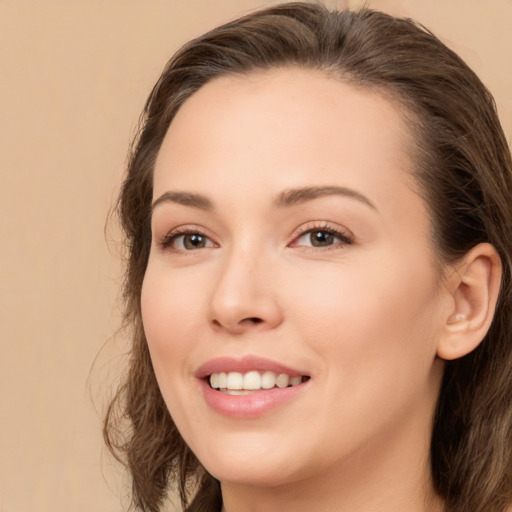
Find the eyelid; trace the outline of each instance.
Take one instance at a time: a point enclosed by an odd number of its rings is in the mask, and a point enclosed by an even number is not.
[[[306,247],[308,246],[297,245],[297,241],[303,236],[309,232],[320,231],[324,231],[340,239],[342,241],[331,246],[321,247],[313,247],[314,250],[325,250],[337,248],[341,245],[350,245],[354,243],[355,236],[346,228],[325,220],[323,221],[311,221],[304,224],[297,228],[293,234],[291,240],[287,245],[290,247]],[[178,226],[168,231],[162,236],[155,237],[156,245],[162,250],[172,250],[178,252],[194,252],[196,251],[179,249],[172,247],[172,243],[178,238],[185,235],[197,234],[204,237],[211,242],[212,246],[199,248],[198,249],[205,249],[219,247],[211,235],[209,235],[205,229],[197,225],[186,225]]]
[[[342,243],[341,245],[350,245],[354,243],[355,238],[351,231],[344,227],[339,226],[327,221],[311,221],[302,225],[296,230],[292,236],[292,240],[288,245],[294,248],[294,245],[301,237],[309,232],[320,231],[324,231],[335,236],[340,239]],[[339,247],[340,243],[333,246],[330,246],[323,248],[318,247],[314,250],[326,250]],[[295,245],[295,247],[302,247],[304,246]]]
[[[156,243],[161,250],[172,250],[178,252],[195,252],[193,251],[188,251],[172,247],[172,243],[181,236],[188,235],[197,234],[204,237],[210,241],[215,246],[219,245],[213,241],[212,237],[208,235],[204,229],[196,225],[185,225],[181,226],[178,226],[170,230],[160,237],[156,237]],[[204,247],[208,249],[212,247]]]

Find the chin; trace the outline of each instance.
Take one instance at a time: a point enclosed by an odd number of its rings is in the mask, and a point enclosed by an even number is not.
[[[211,447],[202,454],[200,449],[197,454],[200,461],[207,471],[219,481],[234,484],[261,487],[271,487],[301,479],[305,477],[300,469],[300,461],[294,461],[293,451],[284,449],[282,439],[280,444],[264,443],[262,439],[254,439],[248,439],[242,444],[236,442],[226,443],[215,443],[215,447]]]
[[[289,483],[292,483],[301,480],[300,476],[292,471],[288,468],[285,473],[281,468],[277,468],[263,459],[255,463],[251,463],[247,460],[242,464],[230,464],[228,460],[221,464],[215,464],[213,468],[206,467],[207,471],[218,480],[223,483],[228,483],[232,485],[255,487],[275,487]]]

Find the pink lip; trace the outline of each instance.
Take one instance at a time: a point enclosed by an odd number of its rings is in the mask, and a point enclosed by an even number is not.
[[[236,359],[227,357],[213,359],[200,366],[195,373],[196,377],[201,379],[205,378],[213,373],[228,372],[236,372],[245,373],[252,370],[261,371],[272,371],[276,373],[284,373],[291,377],[307,375],[306,373],[283,365],[269,359],[252,356],[246,356],[240,359]]]
[[[207,377],[213,373],[228,372],[237,372],[244,373],[252,370],[261,371],[272,371],[276,373],[284,373],[292,377],[306,375],[306,373],[293,369],[267,359],[251,356],[247,356],[241,359],[225,358],[219,358],[209,361],[201,366],[195,373],[205,400],[209,407],[221,415],[237,418],[255,418],[263,415],[272,410],[281,406],[294,399],[309,387],[310,379],[298,385],[284,388],[274,388],[267,390],[262,390],[246,395],[230,395],[210,387]]]
[[[212,388],[211,388],[206,380],[203,379],[198,381],[206,402],[213,410],[222,415],[237,418],[254,418],[262,415],[288,402],[304,391],[310,381],[295,386],[284,388],[274,388],[267,390],[257,391],[251,394],[245,395],[230,395]]]

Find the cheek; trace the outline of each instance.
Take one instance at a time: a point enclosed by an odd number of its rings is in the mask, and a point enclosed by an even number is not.
[[[191,338],[198,328],[198,324],[203,316],[201,312],[201,288],[194,285],[194,279],[176,279],[165,269],[161,269],[159,265],[150,265],[148,267],[142,288],[141,297],[141,303],[143,326],[157,376],[160,368],[172,366],[183,368],[182,359],[191,345]]]
[[[427,373],[435,357],[438,332],[436,319],[438,312],[439,299],[434,285],[435,281],[432,273],[419,270],[417,265],[406,265],[403,260],[400,268],[393,258],[389,259],[389,264],[385,266],[382,258],[379,265],[352,266],[348,268],[333,269],[324,276],[318,275],[290,292],[296,296],[301,296],[301,300],[296,302],[295,318],[300,322],[299,329],[307,339],[314,341],[315,347],[324,357],[328,371],[334,366],[326,362],[336,361],[345,376],[349,375],[354,383],[362,379],[361,369],[365,369],[365,378],[371,379],[372,374],[387,372],[400,372],[404,379],[412,378],[420,368],[423,376]],[[301,283],[297,275],[291,282]],[[307,293],[300,293],[300,288],[307,289]]]
[[[198,417],[195,404],[186,399],[190,394],[190,383],[194,369],[190,361],[190,355],[195,349],[197,338],[199,319],[203,317],[200,312],[199,290],[190,285],[190,280],[178,281],[158,264],[149,264],[141,292],[141,305],[143,325],[156,378],[161,392],[168,409],[184,437],[195,428],[189,419]]]
[[[416,415],[428,421],[431,408],[437,397],[439,376],[434,367],[437,333],[435,320],[438,301],[431,279],[425,279],[413,269],[402,269],[402,279],[393,271],[370,273],[368,266],[363,273],[352,267],[350,272],[331,276],[328,287],[310,284],[307,294],[303,294],[295,317],[301,321],[298,330],[314,350],[322,365],[318,378],[323,391],[318,401],[319,410],[328,411],[330,420],[321,424],[323,438],[330,438],[332,451],[344,449],[344,440],[337,434],[342,425],[346,428],[347,438],[359,439],[365,433],[369,436]]]

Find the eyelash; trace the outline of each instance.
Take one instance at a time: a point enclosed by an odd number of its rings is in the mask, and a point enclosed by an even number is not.
[[[329,250],[337,248],[341,245],[349,245],[353,244],[353,236],[339,230],[330,226],[327,223],[323,222],[320,224],[307,224],[299,229],[298,232],[294,235],[293,242],[289,245],[292,245],[305,235],[309,233],[319,232],[327,234],[337,238],[341,241],[331,246],[321,247],[316,247],[317,250]],[[296,247],[302,247],[301,245]]]
[[[194,227],[180,227],[171,231],[164,236],[157,244],[163,249],[169,249],[177,251],[181,251],[183,250],[171,247],[174,242],[180,237],[188,235],[198,235],[203,237],[208,240],[210,239],[202,230]]]
[[[331,246],[321,247],[316,247],[317,250],[328,250],[339,247],[339,245],[350,245],[354,242],[352,236],[347,234],[324,223],[316,225],[310,224],[302,227],[293,235],[293,239],[289,246],[304,247],[299,245],[294,245],[301,238],[309,233],[320,232],[338,238],[341,242]],[[166,234],[162,239],[157,242],[162,250],[168,249],[183,252],[192,252],[186,250],[174,248],[172,245],[178,238],[188,235],[198,235],[208,240],[213,244],[216,245],[202,230],[195,227],[181,227],[173,230]],[[314,246],[309,246],[314,248]]]

